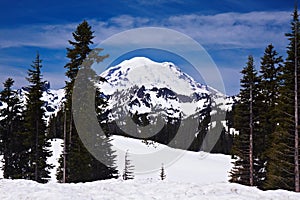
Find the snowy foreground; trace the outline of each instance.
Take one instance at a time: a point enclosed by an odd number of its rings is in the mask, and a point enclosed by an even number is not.
[[[42,199],[55,200],[66,199],[79,200],[84,199],[115,200],[120,200],[135,199],[139,200],[156,199],[181,199],[179,200],[190,199],[200,200],[208,199],[210,200],[215,199],[221,200],[234,199],[244,200],[243,199],[251,200],[256,199],[265,199],[300,200],[300,194],[284,191],[270,191],[264,192],[257,189],[239,185],[238,184],[220,183],[201,185],[190,183],[182,183],[170,181],[136,180],[130,181],[114,180],[98,181],[89,183],[69,184],[47,183],[49,184],[38,184],[33,181],[19,180],[4,180],[4,179],[0,181],[0,198],[3,200],[10,199]]]
[[[131,139],[118,136],[114,136],[112,143],[117,156],[116,166],[121,174],[124,167],[124,154],[128,150],[132,163],[135,167],[135,179],[128,181],[117,179],[74,184],[62,184],[56,183],[55,176],[55,168],[51,173],[51,181],[46,184],[40,184],[33,181],[25,180],[14,180],[0,179],[0,198],[1,200],[22,199],[70,199],[75,200],[80,199],[92,199],[111,200],[116,199],[120,200],[135,199],[139,200],[154,199],[178,199],[182,200],[187,199],[216,199],[220,200],[227,199],[261,199],[281,199],[286,200],[291,199],[300,200],[300,194],[281,190],[273,191],[262,191],[255,188],[234,184],[228,183],[228,173],[232,167],[230,156],[218,154],[211,154],[191,152],[175,149],[156,143],[147,146],[139,140]],[[52,140],[53,157],[47,161],[57,166],[57,160],[62,150],[61,144],[61,140]],[[161,181],[159,178],[161,163],[164,163],[166,175],[166,180]],[[0,169],[0,178],[3,176]]]

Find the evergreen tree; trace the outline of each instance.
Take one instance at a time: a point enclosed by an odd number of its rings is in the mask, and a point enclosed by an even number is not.
[[[299,94],[294,95],[299,92],[296,92],[295,82],[299,88],[299,76],[297,76],[299,63],[296,52],[300,52],[299,46],[300,42],[298,11],[296,6],[293,14],[293,18],[291,24],[291,32],[286,34],[290,42],[287,49],[288,56],[284,65],[282,68],[282,75],[279,76],[280,85],[279,90],[279,96],[275,106],[276,116],[274,120],[277,126],[272,135],[272,140],[270,149],[268,151],[269,160],[267,164],[267,172],[266,176],[265,189],[278,189],[297,190],[298,189],[295,176],[296,172],[296,163],[299,159],[294,153],[300,149],[295,149],[296,136],[294,132],[298,129],[299,123],[295,118],[297,111],[294,106],[298,104]]]
[[[23,128],[22,126],[23,124],[21,107],[21,103],[18,96],[17,91],[11,90],[14,83],[14,79],[9,78],[5,81],[3,90],[0,94],[0,101],[7,106],[0,111],[0,141],[2,149],[1,150],[3,153],[4,164],[2,168],[3,170],[3,178],[22,178],[22,172],[24,167],[20,161],[22,153],[25,150],[22,144],[22,136],[20,133]]]
[[[127,149],[125,156],[125,164],[123,173],[122,178],[123,176],[123,180],[127,180],[134,179],[134,175],[133,172],[134,168],[129,159],[129,154]]]
[[[73,48],[67,48],[67,56],[71,61],[64,67],[67,68],[66,76],[70,79],[66,84],[65,90],[66,96],[66,104],[65,104],[67,120],[67,128],[68,132],[66,142],[67,149],[66,178],[66,182],[80,182],[91,181],[116,177],[116,170],[114,166],[114,161],[115,157],[110,147],[109,138],[98,135],[93,128],[94,124],[91,124],[91,120],[86,117],[82,117],[82,124],[85,128],[84,132],[90,137],[94,138],[95,145],[99,149],[98,153],[101,154],[101,160],[104,160],[112,166],[106,166],[94,157],[86,148],[80,138],[74,124],[72,111],[72,98],[75,79],[77,76],[77,81],[83,81],[85,84],[77,84],[82,94],[78,98],[89,99],[86,101],[81,101],[88,103],[81,105],[78,109],[73,111],[82,116],[84,115],[88,116],[89,112],[95,112],[95,106],[99,107],[102,101],[98,99],[99,90],[96,92],[96,105],[90,105],[91,99],[95,97],[90,95],[95,95],[92,91],[96,91],[95,86],[97,79],[96,73],[90,68],[95,61],[100,62],[108,56],[99,56],[98,54],[103,49],[98,49],[92,50],[88,45],[93,44],[92,40],[94,37],[90,25],[84,20],[77,28],[73,35],[75,41],[69,41]],[[61,157],[57,175],[58,180],[62,180],[63,168],[63,159]],[[81,69],[83,73],[78,78],[78,71]],[[94,108],[94,111],[89,110],[90,108]]]
[[[235,107],[235,112],[234,123],[236,128],[239,132],[239,135],[235,136],[233,146],[233,153],[236,159],[234,166],[231,172],[231,177],[230,181],[247,185],[257,185],[257,181],[253,178],[257,176],[257,172],[254,168],[256,159],[256,152],[253,151],[253,136],[257,133],[256,122],[255,124],[257,113],[257,105],[256,98],[257,100],[258,90],[257,85],[258,81],[257,72],[254,66],[254,61],[252,56],[249,56],[247,64],[245,68],[240,72],[244,75],[241,80],[241,88],[239,96],[240,97],[239,101]]]
[[[271,134],[275,131],[276,123],[274,119],[275,113],[275,107],[279,94],[279,77],[282,66],[283,60],[278,54],[271,43],[265,50],[264,55],[261,59],[261,63],[259,81],[259,93],[258,98],[259,104],[258,106],[259,124],[257,125],[259,130],[254,138],[254,148],[257,153],[257,165],[258,177],[256,177],[258,181],[258,185],[256,186],[262,187],[266,176],[266,164],[268,160],[268,153],[267,151],[271,144]]]
[[[164,170],[164,165],[162,164],[160,172],[160,176],[161,180],[165,180],[166,179],[165,168]]]
[[[43,183],[47,182],[50,177],[50,170],[53,166],[47,163],[47,158],[53,154],[49,151],[50,143],[47,139],[46,132],[46,123],[44,119],[45,111],[42,107],[44,103],[41,99],[42,98],[43,88],[44,83],[42,80],[41,67],[42,67],[40,58],[38,52],[35,61],[33,62],[32,69],[28,69],[28,76],[27,80],[30,82],[29,91],[26,98],[26,107],[24,115],[25,125],[24,123],[25,128],[24,137],[26,137],[24,143],[28,150],[27,152],[28,166],[26,170],[26,178],[32,180]]]

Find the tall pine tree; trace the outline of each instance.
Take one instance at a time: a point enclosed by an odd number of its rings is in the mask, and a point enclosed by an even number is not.
[[[234,166],[231,172],[231,177],[230,181],[247,185],[257,185],[255,177],[257,176],[257,172],[254,167],[255,166],[254,162],[257,155],[253,148],[254,141],[253,140],[253,136],[257,133],[255,119],[256,121],[257,109],[257,105],[256,98],[258,94],[258,90],[257,85],[258,81],[257,72],[254,66],[254,61],[252,56],[249,56],[247,64],[245,68],[240,72],[244,75],[241,80],[241,88],[239,96],[239,101],[235,107],[235,114],[234,123],[236,128],[239,132],[239,135],[235,136],[233,146],[233,153],[236,159]]]
[[[37,53],[35,60],[31,66],[32,68],[28,70],[28,80],[30,84],[28,93],[26,97],[26,107],[24,115],[25,125],[24,123],[25,129],[24,136],[25,137],[24,143],[28,149],[27,154],[28,163],[28,167],[26,170],[26,176],[25,178],[39,182],[44,183],[48,181],[50,177],[50,170],[53,166],[47,163],[47,158],[53,154],[49,151],[50,143],[47,139],[46,134],[46,123],[44,119],[45,111],[42,107],[44,103],[41,99],[42,98],[44,81],[42,81],[42,77],[41,70],[42,66],[39,54]]]
[[[300,167],[295,165],[299,160],[298,156],[296,156],[296,151],[300,150],[295,148],[296,138],[295,134],[298,130],[299,126],[299,121],[294,117],[299,114],[295,108],[299,102],[299,93],[296,88],[299,88],[299,76],[297,75],[299,70],[299,60],[296,52],[300,52],[299,46],[300,42],[299,23],[299,17],[297,7],[295,7],[291,24],[291,32],[286,34],[289,40],[289,44],[287,48],[287,52],[288,56],[284,65],[282,68],[282,75],[280,75],[280,85],[279,92],[280,94],[275,108],[276,114],[275,122],[277,126],[272,136],[272,141],[271,146],[268,151],[269,160],[267,164],[267,170],[265,186],[266,189],[283,189],[299,191],[298,181],[295,175],[296,175]]]
[[[0,97],[0,101],[7,106],[0,111],[0,141],[2,148],[1,150],[3,153],[4,164],[2,168],[3,170],[3,178],[23,178],[24,165],[22,164],[21,159],[24,152],[25,151],[24,146],[22,143],[23,140],[21,132],[23,129],[23,123],[21,107],[22,106],[18,96],[17,91],[12,89],[14,82],[13,78],[8,78],[4,83],[4,88],[2,92],[1,90]]]
[[[259,87],[258,104],[258,116],[259,122],[258,127],[258,131],[254,138],[254,148],[257,153],[257,163],[258,177],[256,177],[258,181],[258,186],[262,189],[266,176],[266,164],[268,160],[268,148],[271,144],[271,135],[275,130],[276,126],[275,117],[275,108],[277,100],[279,96],[279,81],[280,71],[282,67],[283,61],[282,57],[279,56],[272,43],[265,48],[264,56],[261,59],[259,82],[258,89]]]
[[[100,62],[108,56],[99,56],[98,53],[102,50],[98,49],[93,51],[89,46],[93,44],[92,40],[94,37],[91,27],[85,20],[82,23],[78,25],[75,32],[73,32],[73,37],[75,41],[69,41],[73,48],[67,48],[67,57],[71,60],[65,67],[67,69],[66,76],[70,79],[66,83],[65,91],[66,99],[65,107],[67,119],[67,135],[66,142],[67,150],[66,169],[63,169],[63,159],[61,158],[57,176],[58,180],[62,180],[63,170],[66,170],[66,182],[83,182],[111,178],[115,178],[116,171],[114,166],[114,160],[113,151],[110,150],[109,138],[96,137],[94,133],[95,140],[95,144],[98,148],[102,148],[104,153],[103,156],[106,161],[112,165],[110,166],[106,166],[94,157],[86,148],[81,140],[75,127],[72,110],[72,98],[75,79],[77,77],[77,81],[86,81],[83,85],[79,84],[79,87],[84,87],[80,90],[86,93],[78,98],[95,98],[95,96],[91,97],[90,92],[95,87],[96,73],[91,68],[93,61]],[[96,95],[96,105],[81,105],[78,111],[80,115],[84,115],[88,110],[89,106],[97,107],[99,106],[98,95]],[[93,134],[93,131],[89,132],[93,125],[89,126],[90,122],[88,118],[81,122],[86,128],[86,134],[89,135]],[[83,70],[82,77],[78,77],[77,76],[79,70]],[[86,103],[90,101],[82,101]]]

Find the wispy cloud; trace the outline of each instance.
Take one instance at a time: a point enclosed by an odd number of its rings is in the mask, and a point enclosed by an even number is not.
[[[8,66],[1,65],[0,68],[1,73],[0,74],[0,78],[1,82],[0,84],[0,88],[3,88],[3,84],[6,79],[7,81],[7,78],[13,78],[15,81],[14,87],[16,88],[20,88],[28,83],[26,79],[24,78],[28,75],[27,74],[26,70],[17,68],[16,67]]]
[[[75,24],[64,24],[62,25],[32,25],[28,26],[28,25],[15,28],[7,29],[0,29],[0,48],[2,48],[28,46],[44,47],[51,48],[57,48],[66,47],[68,39],[70,39],[72,32],[76,26]]]
[[[231,93],[236,93],[238,86],[238,78],[232,81],[232,74],[238,76],[240,69],[244,64],[245,60],[233,62],[230,59],[238,60],[241,56],[246,58],[245,54],[251,54],[252,49],[261,49],[261,53],[268,43],[272,43],[283,52],[288,42],[284,35],[289,29],[291,17],[291,13],[286,11],[272,11],[268,12],[257,12],[241,13],[233,12],[210,15],[196,14],[170,16],[165,18],[153,17],[154,18],[135,17],[128,15],[124,15],[113,17],[104,21],[95,19],[88,20],[95,32],[96,37],[93,43],[97,44],[115,34],[129,29],[149,26],[170,28],[184,33],[209,49],[210,53],[218,51],[218,56],[222,58],[217,64],[220,68],[225,81],[225,85],[229,88],[233,88]],[[66,24],[36,24],[4,29],[0,29],[0,49],[12,47],[22,47],[26,46],[56,50],[60,51],[69,46],[68,40],[72,40],[72,33],[80,21]],[[16,88],[27,84],[25,79],[26,73],[23,69],[11,67],[11,62],[4,61],[9,58],[0,55],[0,81],[4,80],[8,77],[13,76],[16,81]],[[50,80],[53,87],[56,88],[63,86],[65,77],[62,73],[44,73],[45,80]],[[147,38],[149,44],[154,41],[158,43],[178,43],[178,40],[170,41],[168,35],[163,35],[153,34]],[[135,39],[137,43],[146,39],[136,35]],[[225,53],[224,48],[235,53],[231,56]],[[242,51],[237,51],[234,49],[245,49]],[[49,59],[62,61],[52,57]],[[126,39],[120,43],[126,44]],[[20,55],[15,55],[16,60]],[[49,67],[49,62],[44,64]],[[31,57],[27,63],[31,63]],[[19,59],[28,59],[23,57]]]
[[[111,18],[105,21],[93,20],[89,20],[95,31],[96,43],[116,33],[133,28],[149,26],[155,26],[175,29],[188,35],[204,45],[220,48],[258,48],[266,46],[266,44],[272,42],[278,46],[282,46],[286,45],[286,40],[283,35],[288,29],[290,18],[290,12],[280,11],[275,12],[261,12],[239,13],[225,13],[213,15],[199,15],[195,14],[174,16],[162,19],[156,18],[151,19],[149,18],[134,17],[127,15],[120,16]],[[39,25],[25,26],[9,29],[4,29],[0,30],[0,48],[20,46],[33,46],[51,48],[62,48],[68,45],[67,41],[72,38],[71,33],[75,30],[77,23],[49,25]]]
[[[27,70],[22,68],[18,68],[11,66],[0,66],[0,72],[1,70],[0,77],[0,89],[3,88],[3,82],[8,78],[13,78],[15,82],[14,84],[14,88],[20,88],[24,86],[28,85],[28,81],[26,80],[27,74]],[[44,72],[43,75],[43,80],[44,80],[50,81],[51,85],[51,88],[57,89],[62,87],[64,85],[64,81],[66,80],[64,73],[58,72]]]
[[[286,45],[286,41],[284,37],[284,34],[288,29],[290,17],[290,13],[281,11],[282,12],[261,12],[239,13],[225,13],[214,15],[194,15],[196,14],[171,17],[164,22],[167,26],[183,32],[198,40],[201,44],[229,48],[258,48],[263,47],[269,42],[277,43],[278,46]]]

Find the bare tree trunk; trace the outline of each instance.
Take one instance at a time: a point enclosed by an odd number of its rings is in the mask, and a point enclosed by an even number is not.
[[[249,139],[249,157],[250,173],[249,182],[250,180],[250,186],[253,186],[253,84],[252,82],[250,85],[250,119],[249,124],[250,128]]]
[[[72,113],[72,109],[71,107],[70,114],[70,120],[69,135],[69,145],[71,148],[72,140],[72,127],[73,121],[72,123],[73,119]]]
[[[63,159],[64,164],[63,169],[63,183],[66,183],[66,148],[67,144],[66,143],[67,139],[66,136],[67,138],[66,133],[66,111],[64,106],[63,110],[64,114],[64,146],[63,153],[63,157],[64,161]]]
[[[299,22],[296,22],[295,33],[295,67],[294,71],[295,87],[294,91],[295,99],[295,150],[294,154],[295,170],[295,191],[298,192],[300,191],[299,184],[299,146],[298,141],[299,143],[298,128],[298,84],[298,72],[297,74],[298,66],[297,49],[298,44],[297,43],[298,25],[297,23]]]
[[[38,137],[39,133],[38,135],[39,130],[39,126],[38,119],[36,121],[36,133],[35,140],[36,138],[35,143],[35,181],[39,180],[38,179]]]

